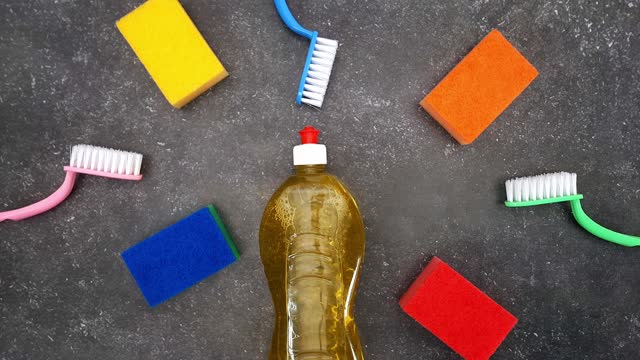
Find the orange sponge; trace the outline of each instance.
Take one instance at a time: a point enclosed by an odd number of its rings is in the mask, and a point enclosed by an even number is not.
[[[420,102],[421,106],[430,114],[461,144],[469,144],[479,136],[538,75],[537,71],[502,35],[498,30],[493,30]]]

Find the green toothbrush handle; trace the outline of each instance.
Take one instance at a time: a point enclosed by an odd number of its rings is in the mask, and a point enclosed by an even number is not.
[[[629,247],[640,246],[640,237],[623,234],[608,229],[598,224],[589,217],[583,210],[579,199],[575,199],[570,201],[572,212],[577,222],[586,230],[597,237],[610,242]]]

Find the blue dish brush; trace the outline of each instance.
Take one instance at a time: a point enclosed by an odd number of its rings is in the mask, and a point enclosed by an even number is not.
[[[274,0],[277,11],[284,22],[293,32],[310,40],[310,45],[297,93],[296,102],[299,106],[303,103],[319,108],[322,106],[338,46],[338,41],[319,37],[317,31],[311,31],[306,29],[299,24],[293,16],[289,9],[285,0]]]

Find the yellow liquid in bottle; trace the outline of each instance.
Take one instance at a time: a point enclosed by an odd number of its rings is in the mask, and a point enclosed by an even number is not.
[[[324,165],[296,165],[296,171],[276,192],[268,203],[263,216],[260,231],[260,251],[275,309],[276,317],[269,360],[335,360],[364,359],[353,315],[353,304],[363,259],[365,242],[364,226],[355,201],[343,185],[334,177],[324,172]]]

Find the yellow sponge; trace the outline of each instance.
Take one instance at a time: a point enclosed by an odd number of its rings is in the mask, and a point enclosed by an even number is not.
[[[116,22],[118,28],[169,102],[176,108],[180,108],[215,84],[227,77],[228,73],[208,45],[183,8],[177,0],[149,0]]]

